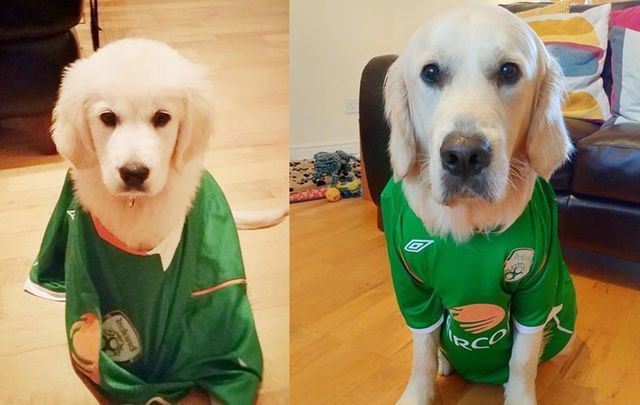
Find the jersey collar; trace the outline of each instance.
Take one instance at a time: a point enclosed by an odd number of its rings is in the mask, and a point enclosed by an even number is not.
[[[104,226],[97,217],[91,214],[91,218],[95,229],[99,237],[111,245],[127,253],[139,256],[150,256],[156,254],[160,256],[163,272],[168,269],[174,256],[181,238],[184,220],[180,223],[154,248],[148,251],[143,251],[130,248],[121,241],[107,229]]]

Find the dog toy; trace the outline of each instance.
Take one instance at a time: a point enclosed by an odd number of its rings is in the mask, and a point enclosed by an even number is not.
[[[355,157],[350,155],[343,151],[339,150],[333,153],[325,152],[319,152],[314,155],[314,171],[315,171],[313,179],[314,183],[321,185],[323,185],[318,183],[327,175],[330,175],[332,179],[331,185],[334,185],[338,182],[340,174],[347,175],[351,169],[349,164],[350,160],[355,160]]]
[[[290,193],[289,199],[291,203],[301,202],[321,199],[325,198],[326,187],[316,187],[311,189],[300,191]]]
[[[325,195],[325,197],[328,201],[333,202],[339,201],[341,198],[341,192],[338,188],[334,187],[330,187],[326,190]]]
[[[342,198],[346,198],[357,197],[361,195],[362,193],[361,181],[358,179],[352,179],[348,176],[344,181],[338,182],[335,187],[339,190]]]

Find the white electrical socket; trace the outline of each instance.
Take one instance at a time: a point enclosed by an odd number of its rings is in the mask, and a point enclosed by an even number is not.
[[[358,114],[359,112],[359,100],[357,99],[346,99],[345,104],[345,114]]]

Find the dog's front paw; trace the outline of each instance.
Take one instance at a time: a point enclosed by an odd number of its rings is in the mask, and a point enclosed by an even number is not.
[[[535,393],[535,386],[529,387],[518,384],[507,383],[505,389],[505,405],[536,405],[537,403]]]
[[[396,403],[396,405],[428,405],[429,403],[425,397],[419,396],[405,395],[406,393],[401,396],[401,397]]]
[[[448,360],[441,351],[438,351],[438,374],[442,376],[447,376],[452,373],[452,368],[449,361]]]
[[[519,397],[515,396],[513,397],[509,396],[511,397],[506,397],[504,404],[507,405],[536,405],[537,403],[535,397],[536,396],[530,397]]]
[[[435,381],[425,381],[419,378],[412,378],[406,388],[404,392],[395,405],[427,405],[433,402],[435,386]]]

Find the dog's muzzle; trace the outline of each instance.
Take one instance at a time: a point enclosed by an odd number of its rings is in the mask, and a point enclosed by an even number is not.
[[[456,133],[452,133],[447,135],[440,149],[440,154],[443,167],[445,171],[454,176],[465,178],[469,178],[478,174],[491,163],[491,147],[488,141],[484,136],[477,134],[469,136]]]
[[[492,155],[491,145],[485,136],[479,133],[469,134],[457,132],[452,132],[445,137],[440,149],[440,154],[443,171],[442,179],[444,192],[443,199],[445,204],[449,203],[451,199],[458,197],[463,198],[474,198],[478,197],[490,200],[487,177],[487,167],[491,164]]]
[[[143,165],[134,163],[127,163],[118,169],[120,176],[125,185],[127,190],[133,190],[144,191],[144,183],[149,175],[149,168]]]

